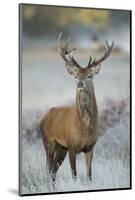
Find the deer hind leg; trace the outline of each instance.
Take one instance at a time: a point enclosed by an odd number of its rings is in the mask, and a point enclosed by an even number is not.
[[[48,142],[47,140],[46,145],[45,147],[47,160],[46,163],[47,178],[46,182],[47,180],[47,185],[49,192],[51,188],[55,191],[55,187],[54,176],[53,172],[54,166],[54,157],[56,148],[56,144],[53,142]]]
[[[75,181],[77,176],[76,165],[76,153],[73,151],[69,151],[69,159],[72,172],[72,177]]]
[[[56,150],[54,156],[54,164],[52,172],[53,176],[53,180],[54,182],[56,178],[56,174],[59,168],[64,160],[65,157],[67,153],[67,149],[66,149],[61,146],[57,144],[56,146]]]
[[[52,173],[54,166],[54,157],[56,144],[52,142],[47,142],[47,144],[45,148],[46,152],[47,160],[46,167],[49,173],[49,175],[52,175]]]
[[[85,154],[86,164],[87,176],[90,181],[92,181],[92,162],[93,154],[93,150],[89,151],[91,152],[86,152]]]
[[[47,166],[53,182],[55,182],[56,176],[56,174],[65,157],[67,152],[67,149],[66,149],[55,143],[49,143],[48,142],[46,151],[47,155]]]

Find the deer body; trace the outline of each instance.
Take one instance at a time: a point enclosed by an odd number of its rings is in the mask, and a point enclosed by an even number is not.
[[[88,66],[85,68],[81,68],[79,65],[70,54],[73,51],[67,49],[67,43],[64,48],[60,46],[59,52],[62,57],[66,62],[67,71],[71,74],[77,79],[76,98],[76,104],[71,106],[59,107],[55,108],[51,108],[45,116],[41,120],[39,125],[44,146],[46,151],[47,159],[47,165],[50,174],[53,180],[55,181],[57,171],[62,163],[68,151],[69,153],[69,158],[73,176],[75,179],[77,175],[76,168],[76,154],[84,151],[86,162],[87,176],[91,181],[92,169],[92,165],[93,149],[97,139],[98,117],[96,101],[93,83],[93,76],[99,72],[101,59],[95,60],[91,63],[91,56]],[[112,46],[106,45],[108,46],[108,50],[102,58],[103,60],[110,55],[113,45]],[[66,55],[66,51],[69,56],[67,59]],[[96,61],[100,61],[99,63]]]
[[[71,106],[59,107],[50,109],[49,111],[42,120],[40,124],[42,127],[46,136],[50,142],[55,142],[63,147],[67,149],[72,149],[77,153],[84,151],[89,148],[90,145],[96,140],[97,118],[97,109],[95,97],[93,92],[92,90],[92,94],[79,90],[81,91],[77,91],[76,101],[76,105],[69,107]]]

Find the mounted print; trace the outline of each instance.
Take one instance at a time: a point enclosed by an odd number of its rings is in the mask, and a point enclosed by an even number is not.
[[[109,190],[131,189],[131,118],[130,120],[131,112],[130,100],[131,82],[130,78],[131,66],[131,32],[131,11],[124,10],[70,7],[55,6],[31,4],[19,4],[19,36],[20,41],[19,50],[20,55],[19,60],[20,64],[19,69],[19,96],[20,112],[19,116],[20,120],[19,147],[19,195],[27,195],[82,192]]]

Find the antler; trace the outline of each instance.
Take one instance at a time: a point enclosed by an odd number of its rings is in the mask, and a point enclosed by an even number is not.
[[[96,60],[95,58],[92,62],[92,58],[91,55],[88,63],[87,68],[90,68],[99,64],[104,61],[107,57],[109,57],[112,51],[114,44],[114,39],[111,46],[109,46],[108,42],[106,39],[107,50],[104,55],[100,58]]]
[[[75,60],[73,56],[73,51],[77,50],[75,49],[77,48],[69,49],[68,51],[68,40],[65,45],[62,46],[61,42],[62,32],[61,32],[58,39],[59,45],[59,52],[61,56],[64,60],[69,66],[73,67],[82,68],[80,66]]]

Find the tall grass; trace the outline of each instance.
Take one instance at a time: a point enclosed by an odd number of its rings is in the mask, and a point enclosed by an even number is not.
[[[37,123],[44,111],[34,111],[30,110],[23,113],[22,144],[22,162],[21,183],[22,185],[21,190],[23,194],[41,193],[56,192],[73,191],[88,190],[107,189],[118,188],[126,188],[130,187],[130,124],[129,103],[129,99],[118,100],[120,101],[109,100],[107,101],[100,112],[99,119],[99,138],[96,144],[94,151],[93,164],[92,163],[93,170],[92,181],[90,182],[87,180],[85,172],[85,162],[83,153],[77,155],[77,181],[72,180],[70,167],[68,157],[68,153],[57,174],[55,189],[52,186],[48,181],[48,173],[45,168],[46,164],[46,157],[45,153],[41,139],[37,130]]]

